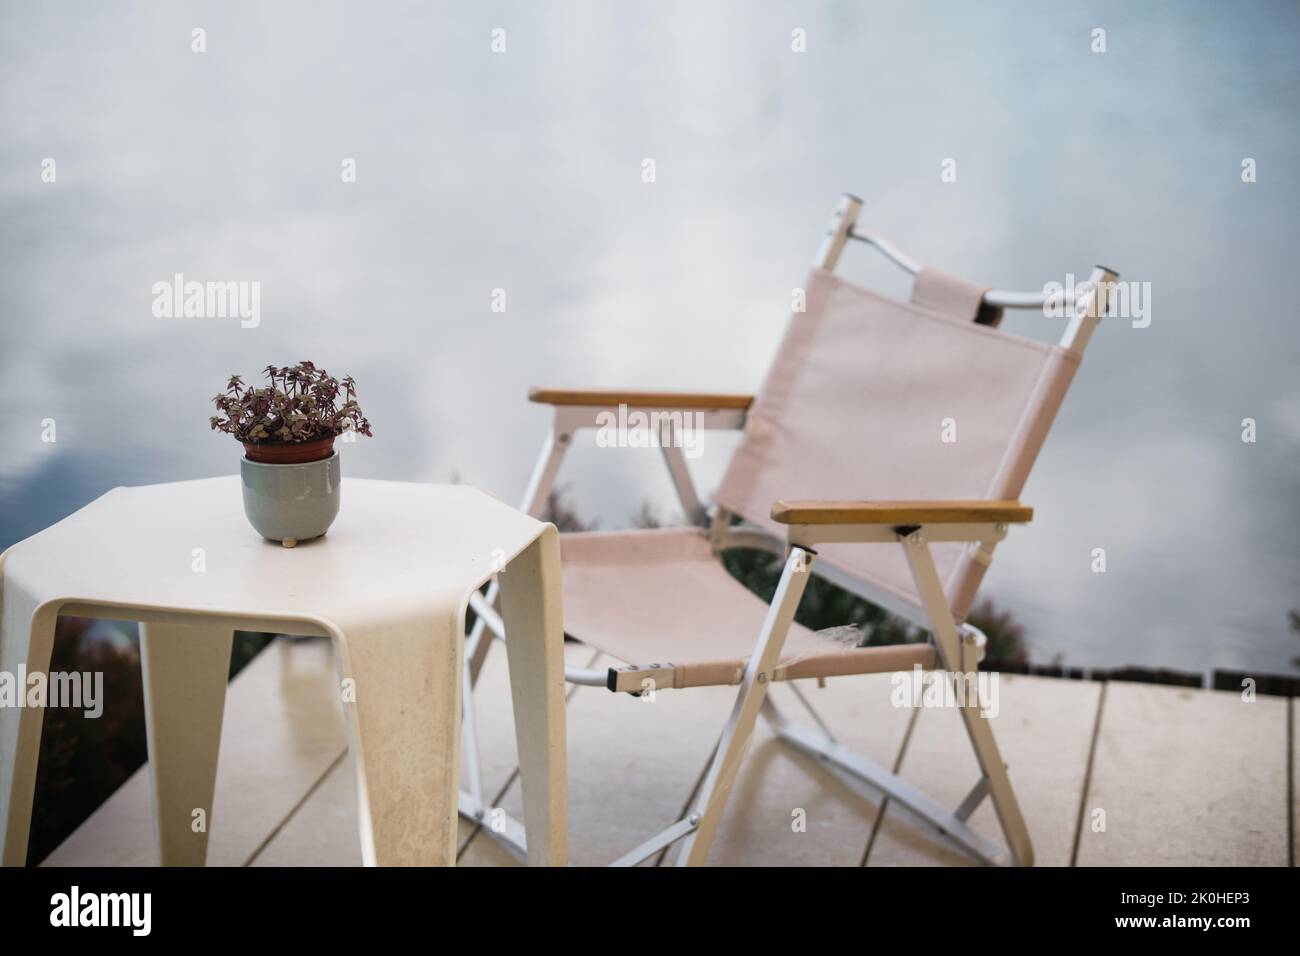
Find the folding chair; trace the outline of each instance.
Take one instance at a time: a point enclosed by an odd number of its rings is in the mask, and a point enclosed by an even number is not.
[[[799,726],[779,714],[766,692],[771,682],[938,667],[949,681],[960,672],[972,687],[987,639],[965,620],[985,571],[1010,524],[1028,522],[1033,512],[1016,501],[1118,276],[1098,266],[1087,283],[1060,296],[1072,315],[1059,346],[1040,343],[998,330],[1003,308],[1043,308],[1046,295],[992,291],[919,265],[882,239],[856,230],[861,201],[847,194],[840,202],[807,283],[805,311],[796,311],[764,385],[756,396],[533,389],[530,399],[553,406],[555,419],[521,506],[536,516],[545,505],[563,456],[577,430],[601,426],[621,404],[647,414],[691,527],[569,534],[562,537],[565,633],[627,664],[601,671],[568,669],[569,681],[629,692],[738,684],[737,700],[686,816],[614,862],[631,866],[681,840],[678,865],[703,864],[760,712],[783,741],[881,790],[982,863],[1032,865],[1032,844],[990,726],[973,694],[955,697],[982,774],[956,809],[945,808],[898,776],[843,748],[824,728]],[[796,609],[811,570],[931,632],[928,643],[859,647],[794,623]],[[677,428],[744,429],[711,508],[703,506],[693,487]],[[910,303],[891,301],[832,275],[849,240],[869,243],[916,277]],[[732,547],[762,548],[787,557],[770,607],[730,576],[717,556]],[[493,634],[503,633],[491,590],[472,601],[479,616],[467,645],[467,689],[472,685]],[[462,812],[483,820],[471,693],[465,693],[470,791],[461,795]],[[1006,847],[975,832],[966,822],[986,797],[993,801]],[[511,819],[503,830],[484,830],[521,853],[523,829]]]

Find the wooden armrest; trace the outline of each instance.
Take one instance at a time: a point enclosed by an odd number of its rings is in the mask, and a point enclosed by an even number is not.
[[[630,407],[641,407],[744,410],[751,406],[753,395],[730,393],[687,392],[663,392],[635,390],[573,389],[531,387],[527,398],[532,402],[560,406],[616,406],[624,404]]]
[[[774,503],[771,512],[772,519],[783,524],[808,525],[858,524],[881,525],[914,525],[956,523],[1022,523],[1032,521],[1033,509],[1014,500],[936,501],[852,501],[806,500]]]

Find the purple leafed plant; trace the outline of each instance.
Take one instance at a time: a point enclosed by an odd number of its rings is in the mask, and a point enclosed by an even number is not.
[[[349,376],[338,380],[308,361],[301,361],[296,366],[276,367],[269,364],[264,370],[270,384],[262,388],[245,386],[239,375],[230,378],[225,392],[215,396],[213,402],[221,414],[210,417],[210,428],[232,435],[242,442],[268,444],[295,444],[335,437],[349,431],[372,437],[371,427],[356,400],[355,381]]]

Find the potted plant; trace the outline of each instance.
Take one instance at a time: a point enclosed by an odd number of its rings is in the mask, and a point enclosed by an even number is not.
[[[307,360],[280,369],[270,364],[263,370],[270,384],[262,388],[246,386],[238,375],[230,378],[225,391],[212,399],[220,414],[210,417],[210,428],[235,436],[243,445],[246,454],[240,461],[244,508],[249,521],[262,536],[288,547],[325,534],[339,511],[341,472],[333,440],[347,431],[372,436],[371,427],[356,400],[355,381],[349,376],[339,381]]]

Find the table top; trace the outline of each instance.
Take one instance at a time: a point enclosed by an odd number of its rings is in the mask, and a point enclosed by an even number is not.
[[[228,477],[114,489],[51,527],[11,547],[0,559],[5,591],[18,586],[38,601],[67,600],[69,614],[122,606],[122,617],[146,619],[126,608],[239,616],[250,630],[288,620],[321,621],[398,613],[431,597],[466,596],[540,535],[545,525],[471,486],[423,484],[344,478],[339,515],[325,536],[288,549],[260,537],[244,516],[240,478]],[[314,633],[312,626],[294,633]]]

